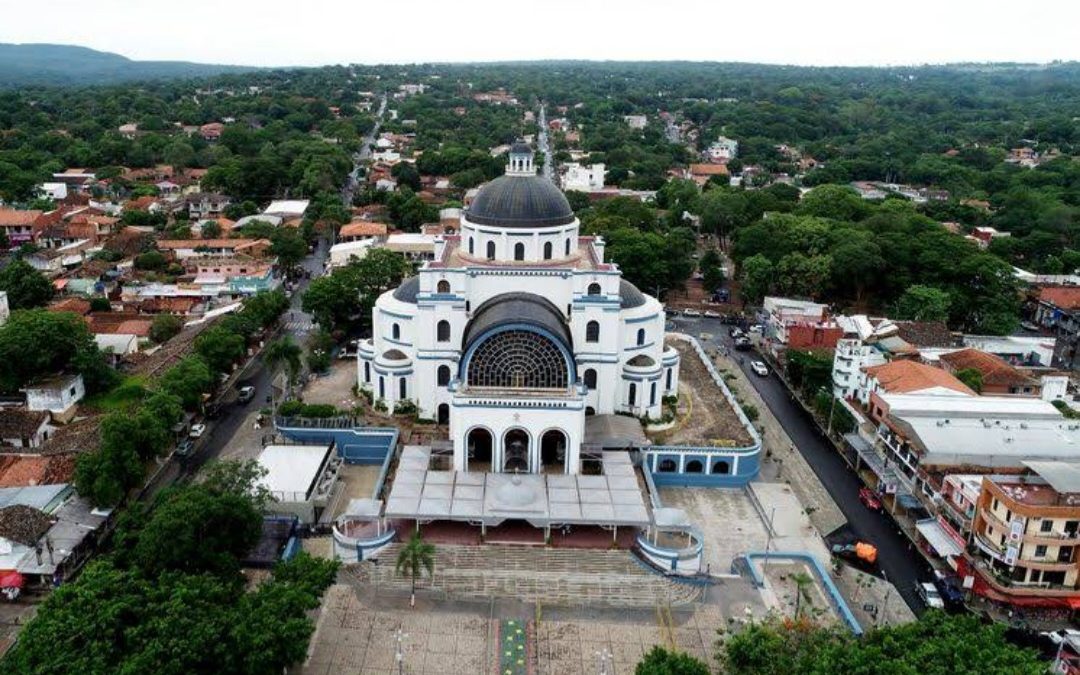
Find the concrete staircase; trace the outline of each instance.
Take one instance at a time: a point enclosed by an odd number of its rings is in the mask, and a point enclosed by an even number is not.
[[[703,589],[675,582],[647,569],[626,550],[591,550],[504,546],[469,546],[439,545],[436,549],[434,580],[424,577],[418,580],[418,588],[450,598],[476,599],[503,598],[554,605],[600,605],[653,608],[658,604],[683,605],[699,599]],[[393,544],[380,553],[377,560],[347,566],[345,572],[358,582],[392,590],[409,591],[410,579],[395,574],[394,566],[401,544]]]

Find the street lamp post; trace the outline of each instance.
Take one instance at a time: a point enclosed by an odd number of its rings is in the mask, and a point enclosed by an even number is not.
[[[408,638],[408,634],[404,634],[402,630],[399,627],[396,633],[396,649],[395,660],[397,664],[398,675],[404,675],[404,658],[402,646],[403,640]]]

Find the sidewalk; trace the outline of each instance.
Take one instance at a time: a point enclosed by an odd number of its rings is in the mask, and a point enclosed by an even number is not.
[[[758,480],[766,482],[786,482],[790,485],[809,515],[811,522],[823,536],[846,524],[846,519],[803,456],[794,448],[794,444],[781,425],[772,415],[767,405],[729,356],[715,355],[712,360],[725,378],[730,389],[740,398],[756,407],[759,412],[759,419],[754,423],[761,434],[765,451]]]

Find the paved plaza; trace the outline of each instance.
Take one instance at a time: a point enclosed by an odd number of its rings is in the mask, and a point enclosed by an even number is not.
[[[407,595],[342,583],[327,590],[307,660],[297,672],[315,675],[346,673],[361,675],[396,675],[397,633],[401,631],[402,672],[414,675],[469,675],[495,672],[499,662],[500,634],[509,619],[525,627],[528,671],[540,675],[592,675],[599,672],[600,655],[607,653],[608,674],[632,673],[642,656],[655,645],[676,648],[712,663],[719,631],[754,616],[761,616],[764,611],[754,590],[741,582],[714,587],[705,602],[673,611],[663,609],[605,610],[554,607],[505,599],[482,602],[436,601],[421,594],[414,609],[409,608]]]
[[[664,506],[681,508],[686,512],[690,520],[703,531],[703,563],[715,574],[725,574],[730,572],[732,561],[738,554],[765,549],[768,537],[765,524],[755,509],[747,493],[741,488],[660,488],[659,493]]]

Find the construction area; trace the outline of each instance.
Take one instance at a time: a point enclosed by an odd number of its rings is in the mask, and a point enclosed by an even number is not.
[[[668,339],[667,345],[677,350],[681,358],[679,376],[679,393],[675,424],[671,429],[647,434],[654,444],[668,446],[714,446],[743,447],[750,446],[753,441],[693,347],[689,342],[677,339]]]

